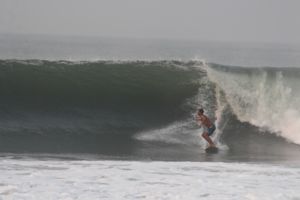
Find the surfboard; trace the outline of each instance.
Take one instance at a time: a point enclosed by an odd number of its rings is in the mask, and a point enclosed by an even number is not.
[[[218,148],[216,147],[209,147],[205,149],[205,152],[208,153],[215,154],[213,153],[218,153]]]

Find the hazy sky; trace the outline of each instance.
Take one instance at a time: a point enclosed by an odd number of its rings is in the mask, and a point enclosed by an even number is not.
[[[0,0],[0,33],[24,33],[70,35],[76,35],[115,36],[149,38],[170,38],[231,41],[252,41],[263,42],[300,43],[300,0]]]

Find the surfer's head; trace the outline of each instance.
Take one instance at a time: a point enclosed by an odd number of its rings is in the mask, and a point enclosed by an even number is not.
[[[199,108],[198,110],[198,114],[203,114],[204,112],[203,108]]]

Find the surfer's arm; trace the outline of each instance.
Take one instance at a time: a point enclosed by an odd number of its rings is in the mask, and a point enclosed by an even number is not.
[[[203,125],[203,123],[200,116],[196,115],[195,117],[196,123],[199,125],[200,129]]]

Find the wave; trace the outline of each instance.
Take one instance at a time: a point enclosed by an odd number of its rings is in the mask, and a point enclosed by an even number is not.
[[[293,143],[300,144],[299,130],[300,126],[300,100],[299,86],[300,69],[294,68],[264,68],[227,66],[211,63],[206,64],[202,61],[110,61],[80,62],[37,60],[0,60],[0,151],[61,151],[82,152],[88,149],[93,152],[111,152],[116,150],[115,145],[122,152],[132,151],[133,146],[143,143],[161,143],[173,145],[197,145],[205,146],[204,142],[199,139],[199,128],[194,120],[194,112],[199,106],[204,107],[209,117],[216,120],[217,130],[214,138],[223,149],[227,149],[226,139],[239,132],[244,123],[249,124],[244,134],[249,135],[259,132],[275,133]],[[246,139],[239,137],[240,142]]]
[[[185,117],[189,112],[189,107],[185,105],[186,100],[197,94],[199,85],[199,79],[202,75],[195,67],[195,62],[182,63],[175,61],[168,61],[146,62],[142,61],[128,62],[117,62],[109,61],[87,62],[48,61],[40,60],[1,60],[0,65],[0,91],[1,95],[0,104],[2,134],[9,131],[22,132],[39,132],[44,135],[61,130],[68,133],[85,128],[92,134],[101,134],[114,132],[121,133],[125,130],[133,131],[161,124]]]

